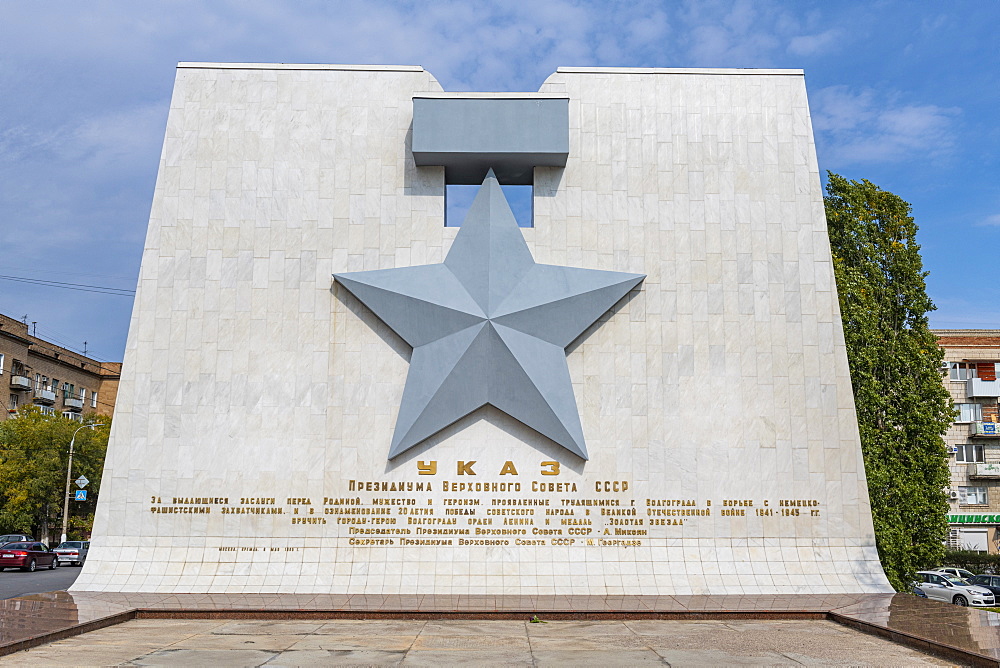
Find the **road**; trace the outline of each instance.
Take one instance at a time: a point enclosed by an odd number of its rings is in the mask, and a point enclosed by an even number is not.
[[[67,589],[76,579],[83,568],[71,566],[62,566],[51,571],[46,568],[32,573],[23,572],[8,569],[0,573],[0,600],[28,594]]]

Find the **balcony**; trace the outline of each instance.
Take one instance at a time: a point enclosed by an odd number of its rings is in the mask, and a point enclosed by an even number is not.
[[[83,406],[83,399],[78,397],[65,396],[63,400],[63,406],[73,411],[78,411],[82,410]]]
[[[32,387],[32,380],[26,376],[20,375],[12,375],[10,383],[11,389],[17,391],[29,391]]]
[[[971,424],[970,436],[977,437],[987,437],[1000,438],[1000,423],[977,421]]]
[[[34,403],[42,405],[46,405],[50,406],[54,404],[56,400],[56,394],[54,391],[42,389],[35,392]]]
[[[971,398],[978,398],[982,397],[991,398],[1000,398],[1000,380],[985,380],[978,378],[972,378],[967,381],[967,395]]]
[[[1000,463],[968,463],[967,474],[969,478],[988,479],[1000,479]]]

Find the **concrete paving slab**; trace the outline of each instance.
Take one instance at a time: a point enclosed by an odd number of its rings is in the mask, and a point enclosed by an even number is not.
[[[495,621],[471,621],[461,620],[459,621],[428,621],[420,635],[469,635],[484,636],[507,635],[524,635],[526,622],[501,620]]]
[[[400,666],[430,666],[437,668],[444,666],[486,666],[495,667],[518,666],[535,666],[531,652],[524,650],[470,650],[461,651],[448,650],[409,651]]]
[[[37,648],[30,656],[30,663],[25,663],[26,654],[20,653],[0,659],[0,666],[22,666],[43,667],[58,666],[64,668],[68,666],[113,666],[126,663],[159,650],[162,646],[134,644],[127,646],[99,646],[76,648],[69,650],[62,648],[47,651],[43,648]]]
[[[581,650],[598,651],[608,649],[648,649],[650,645],[647,639],[633,634],[634,635],[596,635],[589,637],[576,636],[558,637],[539,636],[530,638],[531,651]]]
[[[406,652],[398,651],[361,650],[329,651],[325,650],[290,650],[282,653],[263,666],[286,666],[290,667],[307,666],[395,666],[400,664],[406,656]]]
[[[528,638],[523,633],[518,636],[512,635],[478,636],[473,639],[468,635],[422,635],[417,637],[412,647],[412,651],[437,650],[467,650],[474,649],[484,651],[498,649],[506,649],[526,652],[530,651]]]
[[[634,633],[641,635],[662,635],[665,628],[670,628],[674,632],[682,631],[686,634],[694,635],[714,632],[725,627],[726,622],[718,620],[684,620],[682,624],[672,624],[670,620],[628,620],[620,623]],[[815,622],[806,622],[810,624]]]
[[[657,650],[657,654],[665,660],[669,665],[680,666],[718,666],[741,665],[776,666],[799,666],[798,662],[786,656],[771,652],[747,655],[741,654],[734,654],[716,649],[672,649],[670,650]]]
[[[557,620],[544,623],[527,623],[525,626],[530,637],[543,636],[557,636],[561,637],[572,636],[590,637],[594,635],[633,635],[634,633],[624,622],[616,621],[568,621]]]
[[[270,651],[282,651],[290,648],[303,639],[304,635],[268,634],[255,635],[245,634],[223,634],[209,633],[195,635],[171,644],[169,649],[250,649]]]
[[[602,650],[543,650],[532,652],[536,666],[573,666],[574,668],[593,667],[607,668],[613,666],[664,665],[663,659],[656,653],[650,650],[636,650],[624,651]]]
[[[231,620],[185,619],[171,619],[148,618],[144,619],[136,619],[129,622],[127,626],[130,629],[196,629],[199,633],[232,623]],[[107,627],[108,632],[125,628],[124,624],[117,626]]]
[[[273,659],[263,665],[269,667],[282,667],[329,666],[334,665],[334,661],[330,652],[322,649],[313,649],[309,650],[291,650],[283,652]],[[380,665],[377,663],[369,663],[366,665]],[[385,665],[394,665],[394,663],[384,664]]]
[[[189,668],[193,666],[210,666],[214,668],[241,668],[247,666],[259,666],[278,656],[278,652],[255,650],[233,649],[167,649],[151,653],[129,662],[125,666],[183,666]]]
[[[214,629],[211,633],[235,635],[239,634],[260,635],[276,634],[283,635],[307,635],[316,633],[326,622],[288,621],[235,621],[222,624]]]
[[[356,635],[360,634],[393,636],[410,635],[417,635],[423,630],[427,622],[420,620],[339,620],[332,622],[324,623],[315,633],[320,634],[343,635]]]
[[[289,650],[352,650],[375,649],[394,651],[405,651],[411,648],[418,635],[384,635],[373,633],[369,635],[361,635],[361,630],[355,635],[315,634],[301,638]]]

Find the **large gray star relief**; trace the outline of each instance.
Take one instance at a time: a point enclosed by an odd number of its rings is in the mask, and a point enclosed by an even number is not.
[[[389,454],[390,460],[488,403],[584,459],[588,457],[564,349],[643,279],[644,275],[535,264],[492,169],[483,183],[443,264],[337,274],[333,277],[414,349]]]

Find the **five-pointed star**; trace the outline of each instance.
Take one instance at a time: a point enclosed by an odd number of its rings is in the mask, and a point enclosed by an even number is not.
[[[643,279],[645,275],[535,264],[492,169],[483,183],[443,264],[337,274],[333,277],[364,304],[414,349],[389,454],[390,460],[488,403],[584,459],[588,457],[564,349]]]

